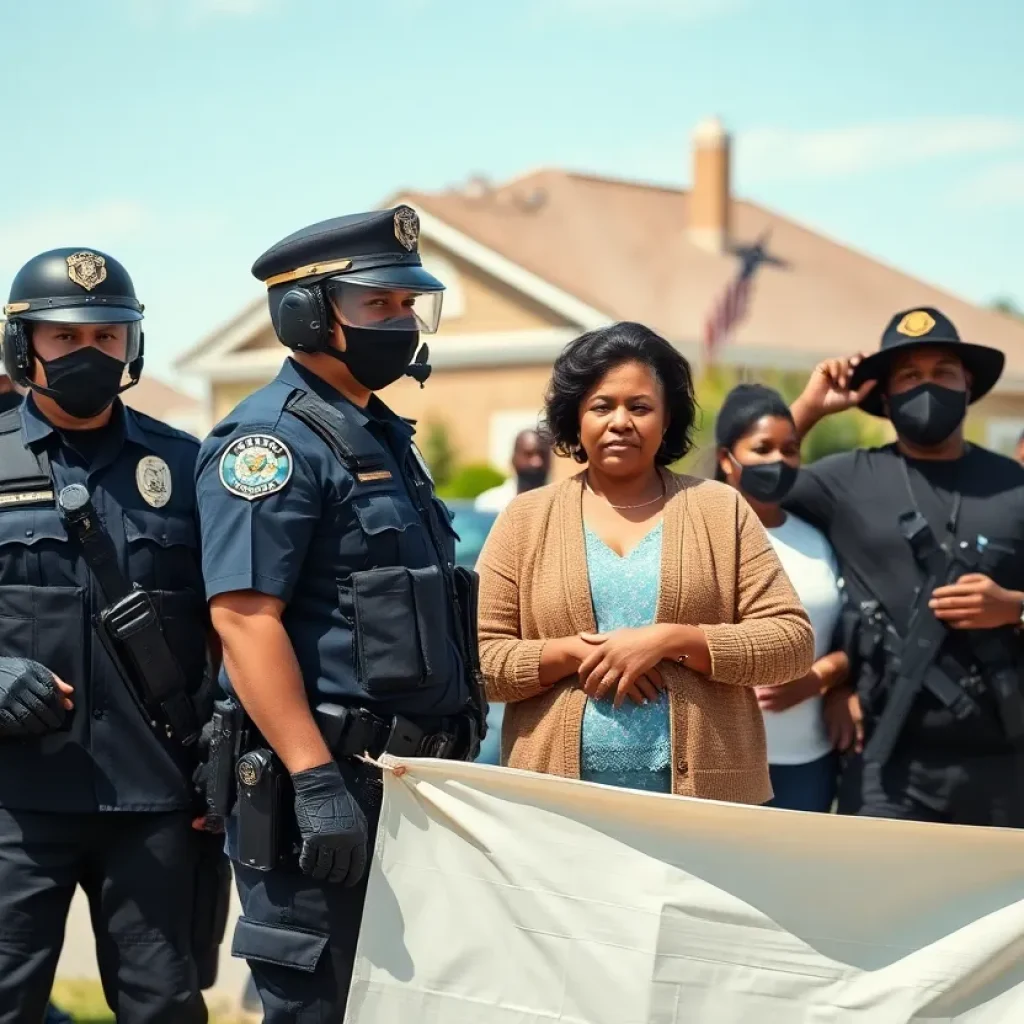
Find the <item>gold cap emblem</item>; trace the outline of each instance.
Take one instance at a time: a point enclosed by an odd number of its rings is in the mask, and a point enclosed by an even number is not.
[[[917,310],[906,314],[902,319],[896,329],[900,333],[912,337],[920,337],[931,331],[937,323],[930,314],[922,310]]]
[[[107,271],[105,265],[105,258],[90,252],[80,252],[66,257],[69,279],[74,283],[89,291],[101,284],[107,278]]]
[[[411,252],[417,247],[420,229],[419,219],[415,211],[411,207],[403,206],[397,209],[394,216],[394,227],[396,238],[403,247]]]

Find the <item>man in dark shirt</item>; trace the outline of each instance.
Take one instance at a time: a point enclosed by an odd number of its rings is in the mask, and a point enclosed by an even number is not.
[[[211,431],[196,463],[206,591],[224,650],[224,687],[238,699],[260,740],[261,773],[246,752],[238,762],[239,798],[226,830],[243,912],[232,942],[233,955],[248,959],[268,1024],[341,1020],[345,1012],[382,793],[379,771],[358,759],[363,753],[472,759],[484,708],[477,692],[475,623],[467,595],[472,575],[455,565],[455,531],[413,440],[414,426],[391,411],[376,394],[406,374],[424,382],[429,371],[419,333],[437,328],[443,285],[423,268],[418,250],[419,220],[411,207],[340,217],[304,228],[273,246],[257,260],[252,273],[268,287],[268,308],[278,339],[292,352],[273,382],[249,396]],[[275,815],[254,813],[273,771],[284,780]]]
[[[792,410],[801,436],[824,416],[858,405],[870,414],[891,419],[898,439],[895,444],[831,456],[802,471],[785,505],[823,530],[835,547],[856,632],[847,645],[853,666],[853,689],[831,695],[826,713],[852,718],[863,736],[850,750],[840,794],[841,813],[1024,827],[1024,746],[1012,721],[1021,698],[1018,628],[1024,599],[1024,466],[964,440],[963,422],[968,406],[990,390],[1003,370],[1002,352],[962,342],[951,322],[936,309],[924,308],[897,314],[886,329],[879,353],[819,364]],[[946,628],[890,753],[874,756],[872,743],[900,677],[900,659],[913,660],[900,645],[916,615],[936,617]],[[920,512],[938,543],[967,557],[966,568],[936,588],[923,570],[906,526]],[[1015,694],[999,696],[992,681],[1001,667],[1014,681]],[[993,662],[990,650],[994,638],[1001,653]]]
[[[142,374],[142,309],[128,273],[116,260],[93,250],[61,249],[35,256],[16,276],[4,312],[3,356],[6,373],[29,397],[0,416],[0,1024],[42,1021],[62,944],[68,908],[78,885],[89,899],[104,994],[120,1022],[203,1024],[207,1019],[193,947],[201,836],[192,828],[196,747],[142,699],[98,616],[119,597],[110,593],[115,575],[146,592],[175,658],[196,725],[203,721],[208,619],[202,595],[193,475],[198,441],[123,405],[117,396]],[[91,543],[88,549],[60,504],[85,493]],[[101,530],[107,537],[104,551],[95,546]]]

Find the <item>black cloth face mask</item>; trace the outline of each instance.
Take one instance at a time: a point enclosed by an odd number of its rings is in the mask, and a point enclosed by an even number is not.
[[[105,354],[94,347],[86,347],[50,361],[39,360],[46,371],[47,385],[30,384],[31,389],[53,399],[64,412],[76,419],[87,420],[97,415],[107,408],[122,390],[121,383],[126,363]]]
[[[968,392],[950,389],[933,383],[924,383],[902,394],[890,395],[888,399],[891,420],[897,434],[913,444],[923,447],[937,446],[947,439],[960,425],[966,416],[968,400]]]
[[[741,492],[755,500],[767,504],[775,504],[782,500],[791,489],[797,477],[797,469],[782,460],[765,463],[751,464],[741,464],[730,452],[730,457],[736,466],[741,470],[739,483]]]
[[[345,352],[330,346],[325,351],[347,365],[357,381],[371,391],[381,390],[401,378],[409,368],[419,343],[419,330],[369,329],[343,324],[342,328],[346,343]]]
[[[517,491],[521,493],[544,486],[547,480],[548,474],[548,468],[543,467],[529,467],[517,472]]]

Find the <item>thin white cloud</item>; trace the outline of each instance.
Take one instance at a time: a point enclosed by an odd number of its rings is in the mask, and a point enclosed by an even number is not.
[[[771,179],[824,178],[900,168],[956,155],[1001,152],[1024,143],[1024,119],[977,116],[973,117],[934,117],[873,122],[841,128],[818,131],[794,131],[774,128],[756,129],[736,135],[736,151],[738,174],[745,183]]]
[[[124,0],[131,14],[148,24],[159,22],[170,16],[191,25],[221,18],[249,18],[267,13],[277,6],[278,0]]]
[[[994,164],[983,168],[953,189],[948,196],[951,206],[968,209],[1015,207],[1024,206],[1024,159],[1015,159]]]
[[[15,269],[35,254],[53,248],[72,246],[93,246],[102,250],[113,248],[118,244],[141,234],[153,220],[145,209],[139,202],[131,200],[115,200],[77,209],[51,208],[27,215],[5,226],[3,247],[0,251],[0,272]]]
[[[93,247],[116,255],[126,247],[152,249],[155,253],[189,251],[214,239],[225,227],[218,215],[191,211],[167,211],[156,213],[135,199],[105,201],[76,208],[49,208],[26,214],[4,227],[4,245],[0,249],[0,279],[11,275],[29,258],[48,249],[76,246]]]
[[[213,16],[219,15],[245,17],[263,13],[273,7],[273,0],[190,0],[190,6],[195,14]]]
[[[701,20],[731,13],[753,0],[539,0],[540,4],[549,11],[560,10],[576,16],[605,21],[624,21],[647,17],[688,21]]]

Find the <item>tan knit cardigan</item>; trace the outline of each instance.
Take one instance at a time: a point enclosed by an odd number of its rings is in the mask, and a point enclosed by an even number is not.
[[[699,625],[706,636],[712,663],[711,676],[701,676],[671,661],[659,666],[670,696],[673,790],[676,794],[758,804],[771,798],[763,721],[752,687],[785,683],[804,675],[812,666],[814,641],[809,621],[758,519],[736,491],[723,484],[665,472],[669,497],[665,506],[660,583],[656,621]],[[512,767],[579,778],[582,723],[586,697],[573,677],[547,688],[539,683],[539,663],[545,640],[596,630],[587,570],[582,511],[583,476],[578,477],[518,496],[495,522],[480,558],[480,651],[489,699],[506,702],[502,740],[502,762]]]

